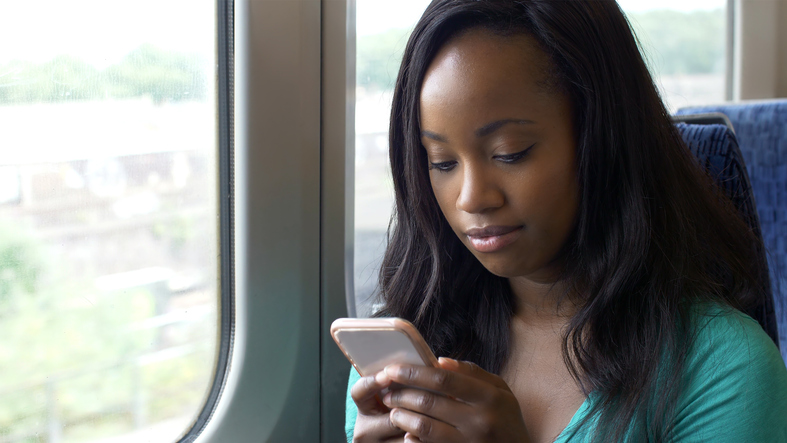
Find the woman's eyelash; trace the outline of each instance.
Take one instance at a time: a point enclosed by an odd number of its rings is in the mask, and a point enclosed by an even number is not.
[[[494,156],[493,158],[504,163],[514,163],[520,160],[526,156],[531,148],[536,144],[534,144],[519,152],[508,154]],[[436,170],[444,172],[452,170],[458,162],[454,161],[445,161],[443,162],[430,162],[428,169],[431,170]]]
[[[456,164],[456,161],[447,161],[443,162],[430,162],[429,167],[430,170],[435,169],[441,171],[448,171],[452,169]]]
[[[520,160],[526,156],[531,148],[536,144],[534,144],[519,152],[515,153],[502,155],[498,155],[494,156],[494,158],[503,162],[508,163],[514,163]]]

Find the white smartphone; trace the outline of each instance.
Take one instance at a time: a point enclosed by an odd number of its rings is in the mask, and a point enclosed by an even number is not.
[[[370,318],[366,319],[340,318],[333,322],[331,328],[331,335],[339,347],[361,376],[373,375],[382,370],[388,365],[397,363],[439,367],[438,361],[421,335],[411,323],[403,319],[397,318]]]

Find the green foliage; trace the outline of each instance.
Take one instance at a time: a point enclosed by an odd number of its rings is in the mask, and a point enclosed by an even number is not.
[[[202,398],[211,374],[214,351],[210,343],[195,352],[145,364],[137,358],[157,352],[163,329],[141,327],[143,321],[156,314],[154,288],[142,286],[113,291],[99,291],[88,281],[75,281],[47,266],[46,249],[34,238],[12,224],[0,224],[0,272],[4,298],[0,306],[0,336],[4,337],[0,351],[0,436],[21,435],[38,435],[22,441],[46,441],[46,424],[53,405],[67,440],[77,435],[88,439],[115,435],[134,428],[134,410],[154,421],[192,412]]]
[[[122,363],[152,347],[154,330],[133,330],[135,323],[151,316],[154,308],[151,294],[143,288],[115,294],[99,294],[87,285],[61,283],[41,288],[35,294],[17,293],[13,299],[14,315],[6,316],[0,324],[0,333],[4,338],[4,344],[0,353],[0,378],[3,391],[28,384],[32,390],[40,390],[48,383],[56,383],[59,413],[66,419],[85,414],[117,403],[116,397],[129,397],[131,390],[131,380],[119,373]],[[44,410],[46,403],[33,407],[1,399],[0,404],[0,426],[18,422],[16,418],[33,410]]]
[[[68,56],[59,56],[52,60],[42,64],[14,61],[0,68],[0,103],[28,103],[48,101],[82,100],[93,99],[101,95],[98,87],[101,82],[99,71],[92,66],[78,59]]]
[[[725,23],[725,16],[722,9],[706,11],[695,11],[686,13],[668,10],[658,10],[629,14],[632,26],[638,36],[652,72],[657,75],[668,75],[718,73],[724,71],[725,41],[724,35]]]
[[[2,321],[3,311],[7,311],[13,295],[19,293],[32,294],[39,281],[43,265],[43,262],[39,246],[25,231],[0,222],[0,321]]]
[[[120,64],[111,66],[104,72],[105,80],[113,97],[131,97],[149,95],[158,103],[168,100],[174,101],[204,98],[206,93],[206,78],[201,69],[204,63],[197,56],[185,54],[172,53],[158,49],[151,45],[144,45],[127,55]]]
[[[358,37],[356,52],[356,81],[358,87],[376,90],[392,90],[411,29],[392,29],[379,34]]]
[[[207,382],[212,375],[214,354],[208,349],[203,349],[195,353],[176,359],[163,361],[144,367],[142,373],[143,377],[142,382],[147,391],[156,394],[150,396],[148,406],[150,415],[158,417],[169,417],[181,415],[189,409],[193,410],[193,406],[202,403],[207,393],[208,384]],[[184,404],[188,406],[185,411]]]
[[[195,235],[195,218],[187,215],[180,215],[172,219],[162,222],[157,222],[151,226],[151,230],[155,238],[161,240],[165,241],[169,244],[171,253],[177,256],[183,253],[186,246]]]
[[[659,10],[628,14],[633,28],[639,37],[652,71],[657,75],[696,74],[722,72],[724,68],[724,37],[725,17],[722,9],[708,11],[696,11],[686,13],[668,10]],[[358,87],[376,90],[392,90],[404,50],[411,29],[392,29],[379,34],[357,37],[357,52],[356,79]]]
[[[166,101],[197,100],[207,97],[207,77],[204,71],[205,61],[196,55],[165,51],[147,44],[134,50],[117,64],[108,67],[102,71],[74,57],[61,56],[42,64],[14,61],[0,67],[0,104],[73,101],[150,96],[157,104]]]

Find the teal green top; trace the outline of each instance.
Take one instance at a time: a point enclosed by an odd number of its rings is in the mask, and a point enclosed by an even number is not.
[[[688,355],[685,368],[686,386],[678,401],[673,441],[680,443],[695,442],[735,443],[748,442],[787,442],[787,369],[776,346],[755,320],[738,311],[713,305],[697,316],[697,334],[692,351]],[[591,441],[594,423],[591,418],[585,426],[579,427],[595,404],[596,397],[592,392],[554,442],[561,443],[582,443]],[[353,369],[350,375],[346,403],[346,440],[351,443],[358,410],[350,396],[350,388],[361,376]]]

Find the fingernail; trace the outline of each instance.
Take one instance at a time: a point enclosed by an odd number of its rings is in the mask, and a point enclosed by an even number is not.
[[[375,379],[378,384],[384,385],[388,382],[389,378],[385,371],[380,371],[375,375]]]
[[[385,405],[390,407],[391,399],[392,395],[391,392],[388,392],[383,398],[383,402]]]
[[[390,366],[386,366],[384,369],[384,371],[387,375],[388,377],[392,378],[396,375],[395,368],[396,367]]]
[[[455,360],[450,358],[444,357],[440,357],[438,360],[441,365],[441,366],[455,369],[459,367],[459,363]]]

